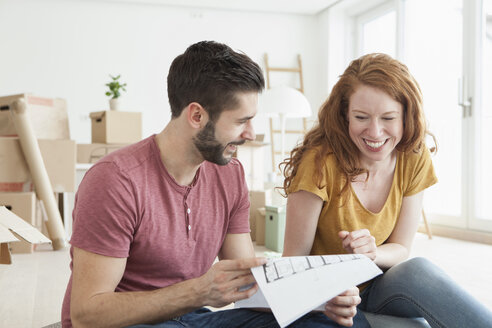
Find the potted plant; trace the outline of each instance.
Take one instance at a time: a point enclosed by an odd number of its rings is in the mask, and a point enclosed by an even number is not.
[[[113,110],[118,110],[119,108],[119,98],[121,95],[121,91],[126,91],[125,86],[126,88],[126,83],[120,83],[119,79],[120,75],[116,76],[116,77],[109,75],[111,77],[112,81],[111,81],[105,85],[110,89],[106,92],[106,96],[107,96],[111,97],[110,102],[110,109]]]

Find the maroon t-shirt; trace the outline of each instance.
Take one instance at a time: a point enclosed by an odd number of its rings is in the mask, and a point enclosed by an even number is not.
[[[151,136],[135,144],[109,154],[94,165],[86,174],[77,192],[73,214],[73,232],[70,243],[74,246],[96,254],[127,259],[125,272],[115,291],[146,291],[168,286],[176,283],[203,275],[212,265],[228,233],[249,233],[249,201],[243,168],[235,158],[228,165],[220,166],[206,161],[202,163],[191,186],[182,186],[168,173],[161,160],[155,137]],[[62,307],[62,322],[64,327],[71,327],[70,316],[70,298],[72,277],[70,278]]]

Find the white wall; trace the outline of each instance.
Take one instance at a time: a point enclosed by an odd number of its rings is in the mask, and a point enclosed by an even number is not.
[[[305,91],[315,113],[326,94],[318,82],[320,75],[318,59],[317,17],[311,16],[195,9],[157,5],[134,4],[98,1],[58,0],[0,0],[0,96],[25,92],[30,92],[38,96],[61,97],[68,101],[71,137],[79,143],[90,143],[90,127],[89,112],[108,109],[108,103],[104,85],[109,79],[108,74],[121,74],[128,91],[124,96],[127,110],[143,112],[143,137],[160,131],[170,118],[166,89],[166,77],[171,61],[191,44],[201,40],[214,40],[229,44],[232,48],[243,51],[263,67],[263,54],[268,52],[271,65],[295,66],[296,55],[300,53],[303,59]],[[260,118],[255,124],[258,132],[266,133],[266,120]]]

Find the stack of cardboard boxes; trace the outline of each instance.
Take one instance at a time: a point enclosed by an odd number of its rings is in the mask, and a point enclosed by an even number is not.
[[[42,98],[26,94],[20,94],[0,98],[0,206],[3,205],[25,221],[46,233],[44,225],[41,205],[36,199],[32,178],[13,123],[11,119],[10,106],[15,100],[23,98],[27,105],[28,113],[43,159],[53,190],[57,195],[62,193],[75,191],[75,165],[76,149],[75,142],[69,138],[68,118],[66,104],[63,99]],[[12,253],[31,253],[34,249],[33,244],[23,241],[11,244]]]
[[[113,151],[130,144],[140,141],[142,138],[142,118],[141,113],[137,112],[109,111],[90,112],[92,131],[92,144],[77,144],[77,163],[94,163],[102,157]]]

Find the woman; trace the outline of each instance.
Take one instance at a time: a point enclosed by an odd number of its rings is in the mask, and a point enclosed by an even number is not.
[[[437,182],[429,152],[424,142],[427,133],[420,88],[406,66],[384,54],[370,54],[353,61],[342,75],[319,112],[319,122],[305,137],[303,143],[292,151],[291,157],[284,162],[284,190],[288,197],[284,256],[348,253],[364,254],[374,261],[385,273],[368,284],[361,286],[360,299],[357,287],[327,302],[326,314],[341,325],[351,326],[356,307],[369,312],[406,317],[424,317],[432,327],[492,327],[492,313],[457,286],[439,269],[423,258],[407,260],[418,225],[422,208],[423,191]]]

